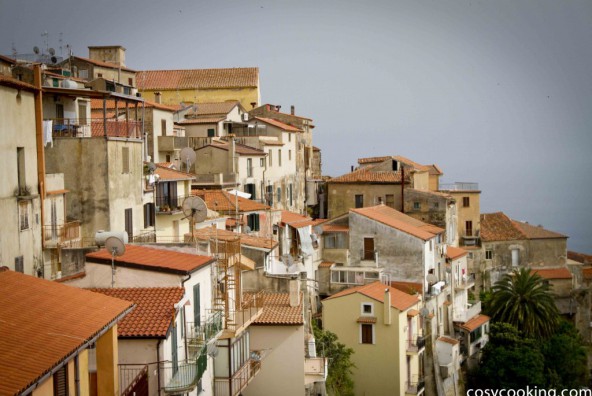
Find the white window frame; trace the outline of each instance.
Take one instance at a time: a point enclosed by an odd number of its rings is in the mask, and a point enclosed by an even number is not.
[[[364,316],[374,316],[374,303],[364,302],[360,304],[361,315]],[[365,306],[366,307],[368,306],[370,307],[370,311],[369,313],[364,311]]]
[[[31,229],[31,216],[30,205],[29,201],[19,201],[18,205],[19,211],[19,231],[25,231]]]

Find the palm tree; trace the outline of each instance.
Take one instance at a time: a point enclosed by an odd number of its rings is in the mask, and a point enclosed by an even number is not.
[[[526,336],[547,338],[554,333],[559,321],[559,313],[553,299],[549,285],[543,282],[542,278],[526,267],[503,276],[493,287],[490,301],[488,305],[488,310],[493,320],[511,324],[523,331]]]

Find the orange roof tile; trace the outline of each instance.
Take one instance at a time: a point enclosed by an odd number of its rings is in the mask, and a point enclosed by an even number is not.
[[[37,278],[12,271],[0,271],[0,371],[2,378],[0,382],[0,395],[13,395],[20,394],[61,362],[72,357],[78,348],[94,341],[101,330],[111,327],[133,307],[132,303],[81,289]]]
[[[590,268],[583,268],[582,271],[584,279],[592,279],[592,267],[588,267]]]
[[[515,227],[510,218],[500,211],[495,213],[481,214],[480,225],[481,240],[486,241],[498,241],[521,240],[526,239],[526,237],[520,230]]]
[[[114,99],[110,99],[103,101],[103,99],[91,99],[91,110],[96,111],[102,111],[103,107],[103,102],[105,102],[105,108],[113,111],[116,107],[116,102]],[[173,112],[177,110],[175,107],[157,103],[152,101],[144,100],[144,108],[156,108],[162,110]],[[118,100],[117,108],[120,110],[125,110],[125,104]],[[128,109],[132,109],[136,106],[128,106]],[[142,102],[137,105],[141,108],[142,106]]]
[[[422,285],[421,283],[402,281],[391,281],[390,283],[391,287],[395,288],[404,292],[411,295],[416,294],[421,294],[422,292]]]
[[[207,69],[165,70],[155,70],[141,71],[137,73],[137,82],[139,90],[177,89],[206,89],[231,88],[258,87],[259,83],[259,69],[255,67],[251,68],[229,68]]]
[[[225,120],[225,117],[202,117],[198,118],[186,119],[176,122],[175,123],[175,124],[182,125],[188,125],[209,124],[216,124],[221,121]]]
[[[311,218],[297,213],[285,210],[284,209],[281,213],[281,222],[286,224],[297,223],[311,220]]]
[[[237,143],[235,145],[235,152],[240,155],[251,156],[265,156],[265,151],[249,146]],[[227,151],[230,150],[230,143],[217,140],[205,146],[199,148],[198,151],[204,149],[208,147],[212,147],[220,149]]]
[[[320,263],[318,267],[321,268],[330,268],[336,263],[328,261],[324,261]]]
[[[124,71],[133,72],[135,73],[136,71],[128,68],[116,65],[116,64],[94,60],[87,58],[76,56],[72,56],[72,58],[87,62],[101,67],[113,69],[120,69]],[[63,63],[68,62],[67,58],[66,60],[61,63]]]
[[[381,204],[376,206],[354,209],[350,209],[350,213],[352,212],[366,217],[421,239],[426,241],[445,231],[438,227],[428,224],[404,214],[390,207]]]
[[[238,197],[224,190],[201,190],[193,189],[192,194],[203,199],[209,209],[212,210],[225,213],[234,213],[236,210],[236,201],[238,204],[238,210],[240,213],[256,211],[263,211],[269,209],[269,206],[255,201],[238,196]]]
[[[540,276],[541,278],[546,279],[571,279],[572,275],[570,271],[565,267],[559,268],[545,268],[537,269],[531,268],[531,272],[536,274]]]
[[[571,251],[568,251],[567,254],[568,259],[570,259],[583,264],[592,264],[592,255]]]
[[[184,289],[180,287],[172,287],[164,288],[158,287],[156,288],[115,288],[89,289],[89,290],[109,296],[132,302],[136,305],[134,311],[126,316],[118,325],[118,333],[119,337],[130,338],[166,338],[167,331],[172,322],[174,309],[174,304],[178,303],[183,297],[184,293]]]
[[[417,316],[420,312],[418,310],[414,309],[410,309],[409,311],[408,309],[407,315],[408,317],[412,317]]]
[[[257,294],[257,298],[262,299],[261,303],[263,308],[262,314],[253,322],[253,325],[300,325],[304,324],[302,307],[301,303],[302,299],[302,294],[300,292],[299,305],[294,307],[290,306],[290,298],[289,293],[282,293],[265,292]],[[249,300],[255,296],[255,293],[244,293],[245,300]]]
[[[126,249],[123,255],[115,257],[115,266],[170,272],[180,274],[187,274],[192,272],[215,261],[214,257],[198,255],[159,248],[136,245],[126,245]],[[101,250],[86,254],[86,260],[94,263],[111,265],[112,255],[105,248]]]
[[[193,180],[195,179],[195,175],[183,172],[163,166],[157,164],[154,173],[159,175],[159,181],[174,181]]]
[[[288,116],[288,118],[302,119],[310,121],[313,119],[301,116],[300,116],[293,114],[282,112],[275,110],[276,106],[271,104],[265,104],[259,107],[266,107],[268,111],[271,111],[271,115],[270,113],[269,116],[273,117],[274,113],[276,113],[284,116]]]
[[[30,84],[20,81],[9,76],[4,75],[0,74],[0,85],[7,86],[17,89],[24,89],[30,91],[36,91],[37,89],[36,87]]]
[[[285,131],[292,132],[302,132],[302,130],[293,126],[290,125],[274,119],[261,117],[253,117],[253,119],[261,121],[265,123],[276,127]]]
[[[279,243],[273,239],[244,234],[240,234],[229,230],[217,229],[214,227],[206,227],[194,231],[194,236],[201,240],[206,240],[215,239],[227,241],[228,240],[235,240],[236,238],[240,238],[241,245],[249,247],[268,249],[274,249]]]
[[[383,156],[379,157],[375,157],[359,158],[357,162],[361,165],[372,164],[377,164],[389,160],[393,159],[406,165],[418,171],[426,171],[433,175],[441,175],[443,174],[440,168],[435,164],[427,165],[423,165],[402,156]]]
[[[361,323],[372,324],[377,322],[377,318],[372,316],[362,316],[358,318],[356,322],[359,323]]]
[[[404,311],[419,302],[419,300],[417,296],[410,295],[392,287],[385,285],[379,281],[377,281],[366,285],[349,288],[341,291],[325,299],[326,300],[342,297],[355,293],[359,293],[383,303],[384,299],[385,289],[389,288],[391,296],[391,306],[401,311]]]
[[[373,166],[366,166],[344,175],[328,180],[328,183],[375,183],[400,184],[402,173],[395,171],[375,171]],[[410,176],[406,173],[405,180],[406,182],[410,181]]]
[[[542,226],[534,226],[524,222],[520,222],[515,220],[512,220],[514,226],[520,230],[528,239],[547,239],[564,238],[568,238],[565,235],[544,229]]]
[[[490,321],[490,317],[487,316],[482,314],[479,314],[471,319],[460,326],[461,328],[470,332],[473,331],[481,326],[486,323]]]
[[[451,246],[447,246],[446,249],[446,256],[448,259],[452,259],[452,260],[460,258],[466,255],[467,255],[468,252],[464,249]]]
[[[193,110],[187,113],[185,117],[189,119],[195,116],[212,115],[226,115],[236,106],[240,106],[240,101],[225,101],[223,102],[195,103],[193,106]]]
[[[345,225],[326,224],[322,226],[323,232],[349,232],[349,226]]]
[[[456,345],[460,343],[458,340],[445,336],[441,336],[436,340],[439,341],[445,342],[452,345]]]

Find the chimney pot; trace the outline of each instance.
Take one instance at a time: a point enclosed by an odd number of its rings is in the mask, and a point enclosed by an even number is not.
[[[291,115],[295,115],[295,107],[293,104],[291,107]]]
[[[159,104],[161,104],[161,93],[159,92],[155,92],[155,102]]]

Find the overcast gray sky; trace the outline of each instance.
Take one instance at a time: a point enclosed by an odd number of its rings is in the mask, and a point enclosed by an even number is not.
[[[592,210],[588,209],[592,194],[592,133],[592,1],[520,0],[494,0],[276,1],[178,1],[0,0],[0,54],[11,54],[13,44],[19,53],[32,52],[33,46],[58,48],[70,43],[75,55],[88,56],[87,45],[121,45],[127,48],[127,66],[138,70],[258,66],[260,71],[262,102],[282,105],[285,110],[295,104],[297,113],[315,119],[314,144],[323,150],[323,173],[334,176],[344,174],[362,156],[403,155],[421,163],[437,163],[445,172],[444,181],[473,181],[481,183],[481,212],[503,211],[516,220],[524,220],[570,236],[568,248],[592,254]]]

